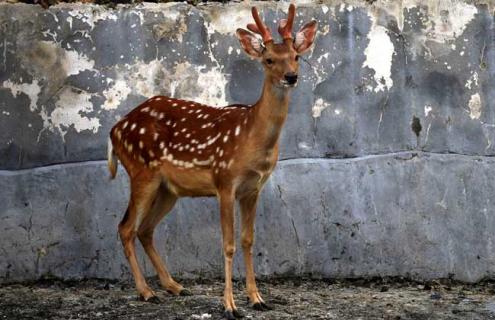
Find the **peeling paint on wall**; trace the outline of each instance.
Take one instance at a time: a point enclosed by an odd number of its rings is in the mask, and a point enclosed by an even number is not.
[[[473,5],[458,1],[453,3],[449,1],[439,1],[437,2],[433,1],[429,3],[429,9],[430,35],[429,39],[435,41],[445,43],[450,40],[453,40],[462,34],[469,22],[473,20],[477,12],[477,8]]]
[[[71,10],[67,13],[72,17],[90,26],[90,29],[93,29],[98,22],[104,20],[110,20],[117,21],[118,16],[113,12],[107,8],[97,5],[84,5],[79,7],[75,10]]]
[[[53,78],[65,76],[76,75],[85,70],[93,70],[95,63],[84,54],[76,51],[63,49],[57,42],[41,40],[33,44],[29,44],[30,48],[26,48],[27,52],[23,52],[21,57],[24,61],[24,65],[31,70],[34,75],[41,78]]]
[[[225,5],[211,4],[194,7],[183,3],[161,4],[144,3],[133,6],[119,5],[115,8],[78,4],[61,4],[44,11],[31,5],[29,13],[10,4],[0,5],[18,13],[15,18],[25,26],[30,19],[43,26],[40,32],[34,34],[27,28],[20,28],[21,33],[9,32],[0,47],[6,76],[0,81],[6,101],[24,104],[33,111],[28,117],[34,132],[44,129],[46,143],[60,143],[59,135],[71,141],[79,141],[109,128],[113,121],[135,105],[155,95],[167,95],[215,106],[257,99],[260,75],[259,65],[242,54],[234,34],[236,29],[251,21],[250,4],[241,3]],[[289,141],[298,140],[297,136],[313,136],[315,140],[328,138],[324,133],[342,131],[342,138],[328,143],[312,143],[309,150],[285,145],[281,156],[295,157],[302,151],[304,157],[318,157],[333,152],[352,155],[389,150],[406,150],[418,141],[408,141],[410,132],[402,133],[401,127],[388,122],[401,122],[391,108],[409,119],[412,114],[430,118],[425,125],[430,133],[420,142],[427,149],[447,151],[479,150],[493,153],[493,148],[487,149],[486,141],[475,147],[457,145],[468,139],[454,138],[446,126],[461,126],[471,133],[481,131],[493,136],[492,130],[479,121],[470,121],[484,116],[486,123],[495,123],[490,112],[483,113],[483,102],[492,94],[485,81],[492,78],[487,69],[478,68],[476,59],[481,51],[486,59],[493,56],[492,47],[483,45],[493,18],[484,6],[469,4],[462,0],[432,1],[406,0],[399,1],[381,0],[370,5],[363,1],[349,0],[344,3],[330,0],[316,6],[314,1],[300,2],[296,25],[300,25],[312,16],[320,22],[315,48],[301,63],[301,84],[294,92],[292,103],[300,103],[300,116],[319,120],[318,130],[311,126],[302,128],[302,133],[291,127],[285,131]],[[272,28],[276,19],[283,17],[290,2],[260,3],[260,11]],[[6,113],[15,114],[9,106],[1,107],[2,120],[7,121]],[[9,165],[17,166],[22,155],[11,155]],[[455,118],[454,107],[466,111],[462,120]],[[361,140],[361,132],[376,132],[378,126],[378,134]],[[21,149],[41,153],[46,152],[30,145]],[[11,26],[11,17],[0,17]],[[43,154],[44,159],[51,161],[52,155]],[[42,117],[44,128],[35,118]],[[37,142],[36,135],[26,140]],[[66,159],[53,157],[55,162]]]
[[[465,87],[471,90],[474,85],[474,88],[478,87],[478,74],[477,72],[473,72],[472,76],[468,79],[465,85]]]
[[[188,31],[186,20],[184,15],[181,15],[179,11],[168,9],[165,14],[163,22],[154,25],[152,29],[156,39],[161,39],[165,38],[172,39],[176,39],[180,44],[183,40],[183,34]],[[144,22],[144,17],[140,19]]]
[[[469,108],[469,115],[471,119],[479,119],[481,115],[482,107],[480,94],[478,93],[472,95],[470,99],[468,104]]]
[[[107,110],[115,109],[132,91],[147,98],[157,95],[169,95],[176,98],[191,100],[212,106],[224,106],[228,104],[226,98],[225,89],[228,83],[226,76],[216,66],[194,65],[188,62],[177,63],[172,71],[167,68],[162,60],[154,59],[147,63],[139,61],[131,65],[127,63],[124,67],[126,72],[121,72],[122,78],[115,81],[113,85],[103,93],[106,99],[103,108]],[[114,82],[113,78],[106,81]]]
[[[69,129],[72,128],[78,132],[89,130],[95,134],[100,126],[100,120],[96,117],[90,117],[88,114],[94,111],[93,105],[90,100],[92,96],[87,92],[76,90],[70,87],[64,88],[55,104],[56,108],[48,115],[45,109],[41,114],[45,124],[45,129],[58,130],[63,138]]]
[[[169,80],[167,76],[168,72],[162,63],[162,60],[158,59],[154,59],[147,63],[139,61],[131,65],[124,65],[128,72],[122,73],[128,86],[129,86],[139,94],[145,97],[151,97],[163,93],[164,88],[168,86]]]
[[[366,57],[363,67],[370,67],[374,72],[374,79],[376,83],[375,89],[368,87],[368,90],[374,90],[375,92],[389,90],[393,86],[393,82],[391,75],[392,60],[394,52],[394,47],[387,33],[387,29],[381,26],[376,25],[373,17],[373,25],[368,35],[369,43],[364,53]]]
[[[216,32],[222,34],[232,35],[235,34],[237,28],[245,28],[248,23],[252,23],[251,11],[249,6],[244,7],[228,8],[214,7],[215,10],[210,10],[210,17],[206,17],[210,19],[206,25],[208,33],[212,34]]]
[[[9,80],[5,80],[2,85],[3,87],[9,89],[14,97],[16,97],[21,94],[27,95],[29,99],[30,110],[33,112],[37,110],[37,106],[38,96],[41,91],[41,89],[38,83],[38,80],[33,80],[33,82],[29,84],[30,83],[14,83]]]
[[[424,113],[425,117],[428,117],[432,110],[433,109],[431,105],[426,105],[424,108]]]
[[[312,108],[312,114],[313,118],[319,118],[324,110],[330,106],[330,104],[322,99],[323,98],[318,98],[315,102]]]
[[[103,94],[106,99],[103,105],[102,104],[102,109],[109,110],[116,109],[120,105],[122,101],[124,101],[131,92],[131,88],[127,87],[126,81],[118,80],[113,83],[111,87],[103,91]],[[112,80],[109,81],[112,82]]]
[[[225,95],[225,89],[228,83],[228,82],[225,76],[217,67],[213,67],[208,70],[208,67],[203,65],[191,65],[188,61],[177,65],[170,86],[170,91],[172,96],[176,96],[177,91],[180,92],[180,98],[188,100],[192,100],[198,102],[211,106],[226,106],[228,102]]]

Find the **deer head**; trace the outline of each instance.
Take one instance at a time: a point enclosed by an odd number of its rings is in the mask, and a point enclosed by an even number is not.
[[[280,88],[287,88],[294,87],[297,83],[299,62],[298,64],[299,56],[308,51],[314,41],[318,24],[314,20],[304,25],[293,38],[292,31],[295,13],[295,7],[292,3],[289,7],[288,18],[280,20],[278,30],[283,40],[281,43],[274,43],[270,30],[261,20],[257,10],[254,6],[251,11],[256,24],[248,24],[247,27],[250,31],[241,28],[237,29],[236,33],[245,52],[251,57],[260,61],[264,68],[266,79],[273,85]],[[261,40],[254,34],[255,33],[261,36]]]

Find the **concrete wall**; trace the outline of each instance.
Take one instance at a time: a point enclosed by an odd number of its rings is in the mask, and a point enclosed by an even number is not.
[[[320,28],[314,49],[301,64],[302,81],[292,95],[289,118],[283,133],[279,166],[267,184],[258,211],[255,260],[259,275],[295,275],[311,273],[316,276],[343,277],[398,275],[420,278],[449,277],[472,282],[495,274],[493,245],[495,181],[491,178],[495,171],[495,108],[495,64],[493,7],[481,1],[377,1],[372,5],[357,1],[306,1],[298,6],[297,27],[310,18],[318,19]],[[44,11],[39,6],[4,4],[0,4],[0,208],[0,282],[34,279],[48,275],[70,278],[89,277],[118,278],[130,276],[116,230],[126,205],[129,182],[121,170],[116,181],[109,182],[105,163],[106,137],[114,121],[151,95],[164,94],[216,105],[256,102],[263,77],[261,66],[242,53],[233,32],[250,21],[249,4],[213,5],[194,7],[183,4],[144,4],[112,8],[75,4],[61,4]],[[174,274],[189,276],[222,274],[221,236],[215,199],[182,199],[157,232],[157,244]],[[258,3],[268,24],[272,26],[289,3]],[[148,274],[153,274],[150,264],[141,252],[140,256]],[[242,274],[242,258],[237,254],[236,274]]]

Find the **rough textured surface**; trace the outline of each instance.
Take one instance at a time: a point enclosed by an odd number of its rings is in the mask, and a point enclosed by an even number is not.
[[[495,136],[494,87],[493,7],[483,2],[402,0],[398,1],[378,1],[369,6],[362,1],[328,1],[300,4],[296,28],[312,17],[319,21],[320,29],[314,50],[301,65],[302,81],[293,93],[289,117],[282,137],[280,165],[264,191],[257,222],[256,268],[261,275],[277,274],[352,277],[386,275],[401,275],[416,278],[450,277],[472,282],[495,273],[492,231],[495,227],[492,202],[495,185],[492,141]],[[115,229],[126,205],[128,188],[125,176],[121,171],[116,182],[110,183],[104,161],[108,130],[119,117],[151,95],[164,94],[216,105],[256,102],[263,74],[260,65],[243,54],[233,32],[250,20],[248,4],[213,5],[193,7],[181,3],[156,5],[118,6],[114,9],[94,5],[62,4],[44,10],[36,6],[0,3],[0,170],[0,253],[0,282],[34,279],[47,275],[69,278],[93,277],[120,278],[129,274]],[[213,199],[183,200],[157,232],[157,242],[172,271],[182,276],[221,275],[222,263],[217,207]],[[260,3],[264,18],[271,26],[289,3]],[[243,269],[239,253],[236,260],[236,274],[241,275]],[[141,255],[147,274],[153,274],[148,261]]]
[[[490,158],[404,152],[389,155],[340,160],[301,159],[281,161],[277,170],[266,185],[259,208],[256,229],[255,262],[259,275],[293,275],[310,274],[329,277],[362,277],[390,275],[403,275],[415,278],[451,277],[466,281],[474,281],[493,275],[494,257],[492,249],[495,218],[491,213],[495,182],[491,177],[495,174],[495,159]],[[125,209],[128,190],[127,179],[122,173],[116,181],[109,181],[105,161],[23,170],[4,174],[1,183],[0,203],[4,204],[0,218],[2,222],[0,270],[5,270],[0,279],[5,281],[34,279],[40,276],[121,278],[129,272],[117,233],[117,225]],[[183,199],[156,232],[158,246],[173,273],[183,276],[194,275],[222,275],[221,235],[216,200],[204,199]],[[239,251],[236,257],[236,275],[240,274],[242,259]],[[152,267],[142,253],[143,262],[149,275]]]
[[[240,311],[244,313],[247,319],[269,320],[278,319],[328,319],[351,320],[359,319],[374,320],[391,320],[404,319],[417,320],[438,319],[442,320],[481,319],[495,319],[495,301],[493,297],[494,288],[493,283],[483,283],[473,286],[449,282],[438,282],[418,283],[404,281],[400,279],[364,281],[310,281],[304,279],[272,280],[268,282],[260,282],[260,290],[274,310],[266,312],[253,311],[243,297],[244,285],[239,282],[235,283],[234,291]],[[223,281],[188,281],[184,283],[195,295],[188,297],[175,297],[159,290],[160,304],[154,304],[138,301],[131,284],[124,282],[87,281],[79,282],[62,282],[49,280],[27,285],[11,285],[0,288],[0,318],[11,319],[166,319],[174,320],[185,319],[220,319],[222,307],[218,298],[223,292]],[[157,281],[151,283],[156,286]]]
[[[251,19],[248,4],[214,5],[196,7],[180,4],[122,6],[112,9],[99,6],[63,4],[44,10],[36,6],[0,4],[1,39],[0,108],[0,125],[7,133],[0,136],[0,168],[11,169],[35,167],[53,163],[103,159],[107,132],[118,117],[152,95],[162,94],[191,99],[214,105],[256,102],[261,86],[262,74],[260,65],[242,53],[234,33],[237,27],[243,27]],[[281,158],[359,156],[419,148],[425,151],[485,155],[494,155],[495,114],[490,106],[494,98],[494,78],[493,17],[488,5],[472,5],[456,0],[437,2],[380,1],[369,7],[360,1],[354,6],[332,1],[325,5],[305,4],[299,6],[296,28],[312,17],[319,21],[320,31],[313,51],[307,58],[310,64],[301,62],[302,81],[294,94],[281,149]],[[260,4],[266,21],[272,25],[288,3]],[[423,129],[417,138],[410,125],[414,116],[418,117]]]

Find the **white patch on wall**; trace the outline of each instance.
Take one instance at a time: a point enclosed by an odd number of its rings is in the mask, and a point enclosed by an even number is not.
[[[193,65],[188,62],[177,63],[172,71],[165,67],[161,60],[154,59],[148,63],[139,62],[132,65],[125,65],[126,71],[118,71],[125,75],[119,84],[114,86],[108,90],[108,94],[103,93],[107,99],[105,109],[112,108],[117,108],[114,104],[117,101],[108,101],[108,97],[113,93],[118,93],[109,90],[120,90],[122,94],[117,96],[120,100],[118,104],[125,99],[130,92],[136,93],[145,97],[151,97],[157,95],[168,95],[172,97],[191,100],[213,106],[224,106],[228,104],[226,98],[225,89],[228,83],[226,76],[221,72],[219,67],[210,67],[203,65]]]
[[[459,1],[449,1],[443,2],[439,1],[438,3],[434,2],[430,2],[429,6],[431,30],[433,32],[431,36],[433,41],[434,40],[445,43],[446,41],[453,40],[462,34],[470,21],[473,20],[478,11],[477,10],[476,6]]]
[[[326,24],[322,26],[319,31],[319,35],[323,36],[328,34],[330,31],[330,26],[327,24]]]
[[[88,130],[96,133],[100,126],[100,122],[98,118],[91,118],[85,114],[89,113],[93,111],[93,105],[90,100],[91,94],[84,91],[76,91],[69,87],[65,87],[60,94],[58,99],[55,103],[55,109],[48,115],[45,108],[41,114],[44,121],[44,127],[53,131],[58,130],[61,134],[63,139],[70,127],[72,127],[78,132]]]
[[[403,30],[404,20],[408,11],[415,7],[424,17],[421,22],[426,26],[425,34],[429,40],[444,42],[448,40],[452,40],[461,35],[464,31],[466,27],[478,12],[476,6],[471,4],[465,3],[467,1],[427,1],[426,5],[422,1],[414,0],[403,0],[399,1],[384,1],[383,4],[389,14],[397,18],[398,26],[401,31]]]
[[[210,11],[206,18],[209,23],[206,23],[207,33],[212,34],[215,32],[223,34],[235,34],[237,27],[245,27],[249,23],[253,23],[253,20],[250,7],[245,7],[241,8],[237,7],[222,7],[222,9],[219,7],[214,7],[214,11]],[[260,11],[260,17],[262,14]]]
[[[90,29],[93,29],[98,22],[102,20],[106,20],[106,21],[110,20],[117,21],[118,17],[113,11],[106,8],[102,6],[94,5],[90,5],[84,4],[86,5],[77,6],[77,8],[72,10],[68,11],[68,14],[74,18],[90,26]],[[74,8],[73,4],[70,8]]]
[[[78,52],[70,50],[66,50],[59,45],[58,43],[50,41],[40,41],[37,46],[45,52],[58,52],[60,56],[60,61],[61,65],[67,76],[79,74],[81,71],[93,69],[95,64],[94,60],[90,60],[87,56]]]
[[[389,90],[393,85],[393,81],[391,77],[392,58],[394,51],[394,47],[384,27],[376,25],[375,21],[373,19],[373,25],[368,35],[369,43],[365,51],[366,59],[362,67],[367,67],[374,70],[374,79],[376,83],[375,92]]]
[[[428,117],[430,113],[432,110],[432,106],[430,105],[425,105],[424,110],[425,117]]]
[[[65,50],[65,58],[62,62],[64,69],[67,73],[67,76],[72,75],[78,75],[81,71],[93,69],[94,65],[94,61],[89,59],[85,55],[75,51],[71,51]]]
[[[315,102],[312,108],[312,116],[315,118],[319,118],[324,110],[330,106],[330,104],[322,99],[323,98],[318,98]]]
[[[33,80],[32,83],[14,83],[9,80],[7,80],[2,83],[3,88],[8,88],[11,92],[14,97],[16,97],[20,94],[24,94],[28,96],[30,101],[30,110],[33,112],[37,110],[37,106],[38,96],[41,91],[41,89],[38,83],[38,80]]]
[[[417,56],[421,56],[427,59],[431,59],[448,54],[448,50],[453,51],[460,50],[459,54],[464,56],[464,51],[458,46],[453,45],[456,39],[462,35],[470,23],[474,18],[478,11],[475,5],[466,3],[468,1],[427,1],[427,2],[415,0],[402,0],[400,1],[383,1],[381,3],[389,15],[396,17],[399,30],[403,30],[404,23],[416,23],[416,18],[423,27],[410,40],[408,44],[409,50],[412,54],[412,60],[415,60]],[[411,9],[417,10],[417,17],[413,17],[411,22]],[[384,15],[380,13],[374,13],[377,15]]]
[[[317,63],[318,63],[317,67],[312,68],[312,72],[315,74],[316,78],[316,82],[313,82],[313,90],[319,84],[327,79],[328,75],[334,70],[335,70],[335,66],[333,64],[329,67],[329,52],[326,52],[316,59]]]
[[[470,99],[468,104],[469,108],[469,115],[471,119],[478,119],[480,118],[482,109],[481,100],[479,93],[477,93],[472,95]]]
[[[312,146],[309,144],[305,142],[300,142],[299,141],[298,146],[299,149],[308,150],[312,149]]]
[[[218,67],[214,67],[207,71],[205,70],[207,66],[201,66],[192,65],[188,62],[184,62],[176,65],[175,72],[173,76],[173,80],[170,85],[170,91],[172,96],[180,96],[180,98],[196,101],[211,106],[226,106],[228,103],[225,94],[225,89],[228,83],[228,82],[224,74],[220,71]]]
[[[478,87],[478,81],[479,79],[478,74],[477,72],[473,72],[472,76],[466,81],[465,87],[469,89],[472,89],[473,84],[475,86],[473,87]]]
[[[129,94],[131,93],[131,89],[127,85],[125,81],[121,80],[117,80],[112,86],[103,91],[103,94],[106,99],[103,105],[102,104],[102,109],[109,110],[116,109],[120,105],[122,101],[126,99]]]
[[[162,60],[155,59],[147,63],[139,62],[132,65],[127,64],[125,65],[126,71],[122,71],[120,72],[126,74],[126,82],[128,87],[132,88],[131,91],[136,93],[145,97],[151,97],[163,93],[163,87],[167,85],[166,76],[168,72],[162,64]]]
[[[225,93],[225,89],[228,83],[226,79],[224,74],[217,68],[213,68],[208,71],[202,71],[207,67],[205,66],[198,68],[198,84],[203,88],[196,97],[203,103],[207,104],[211,106],[226,106],[228,103],[226,99]]]

